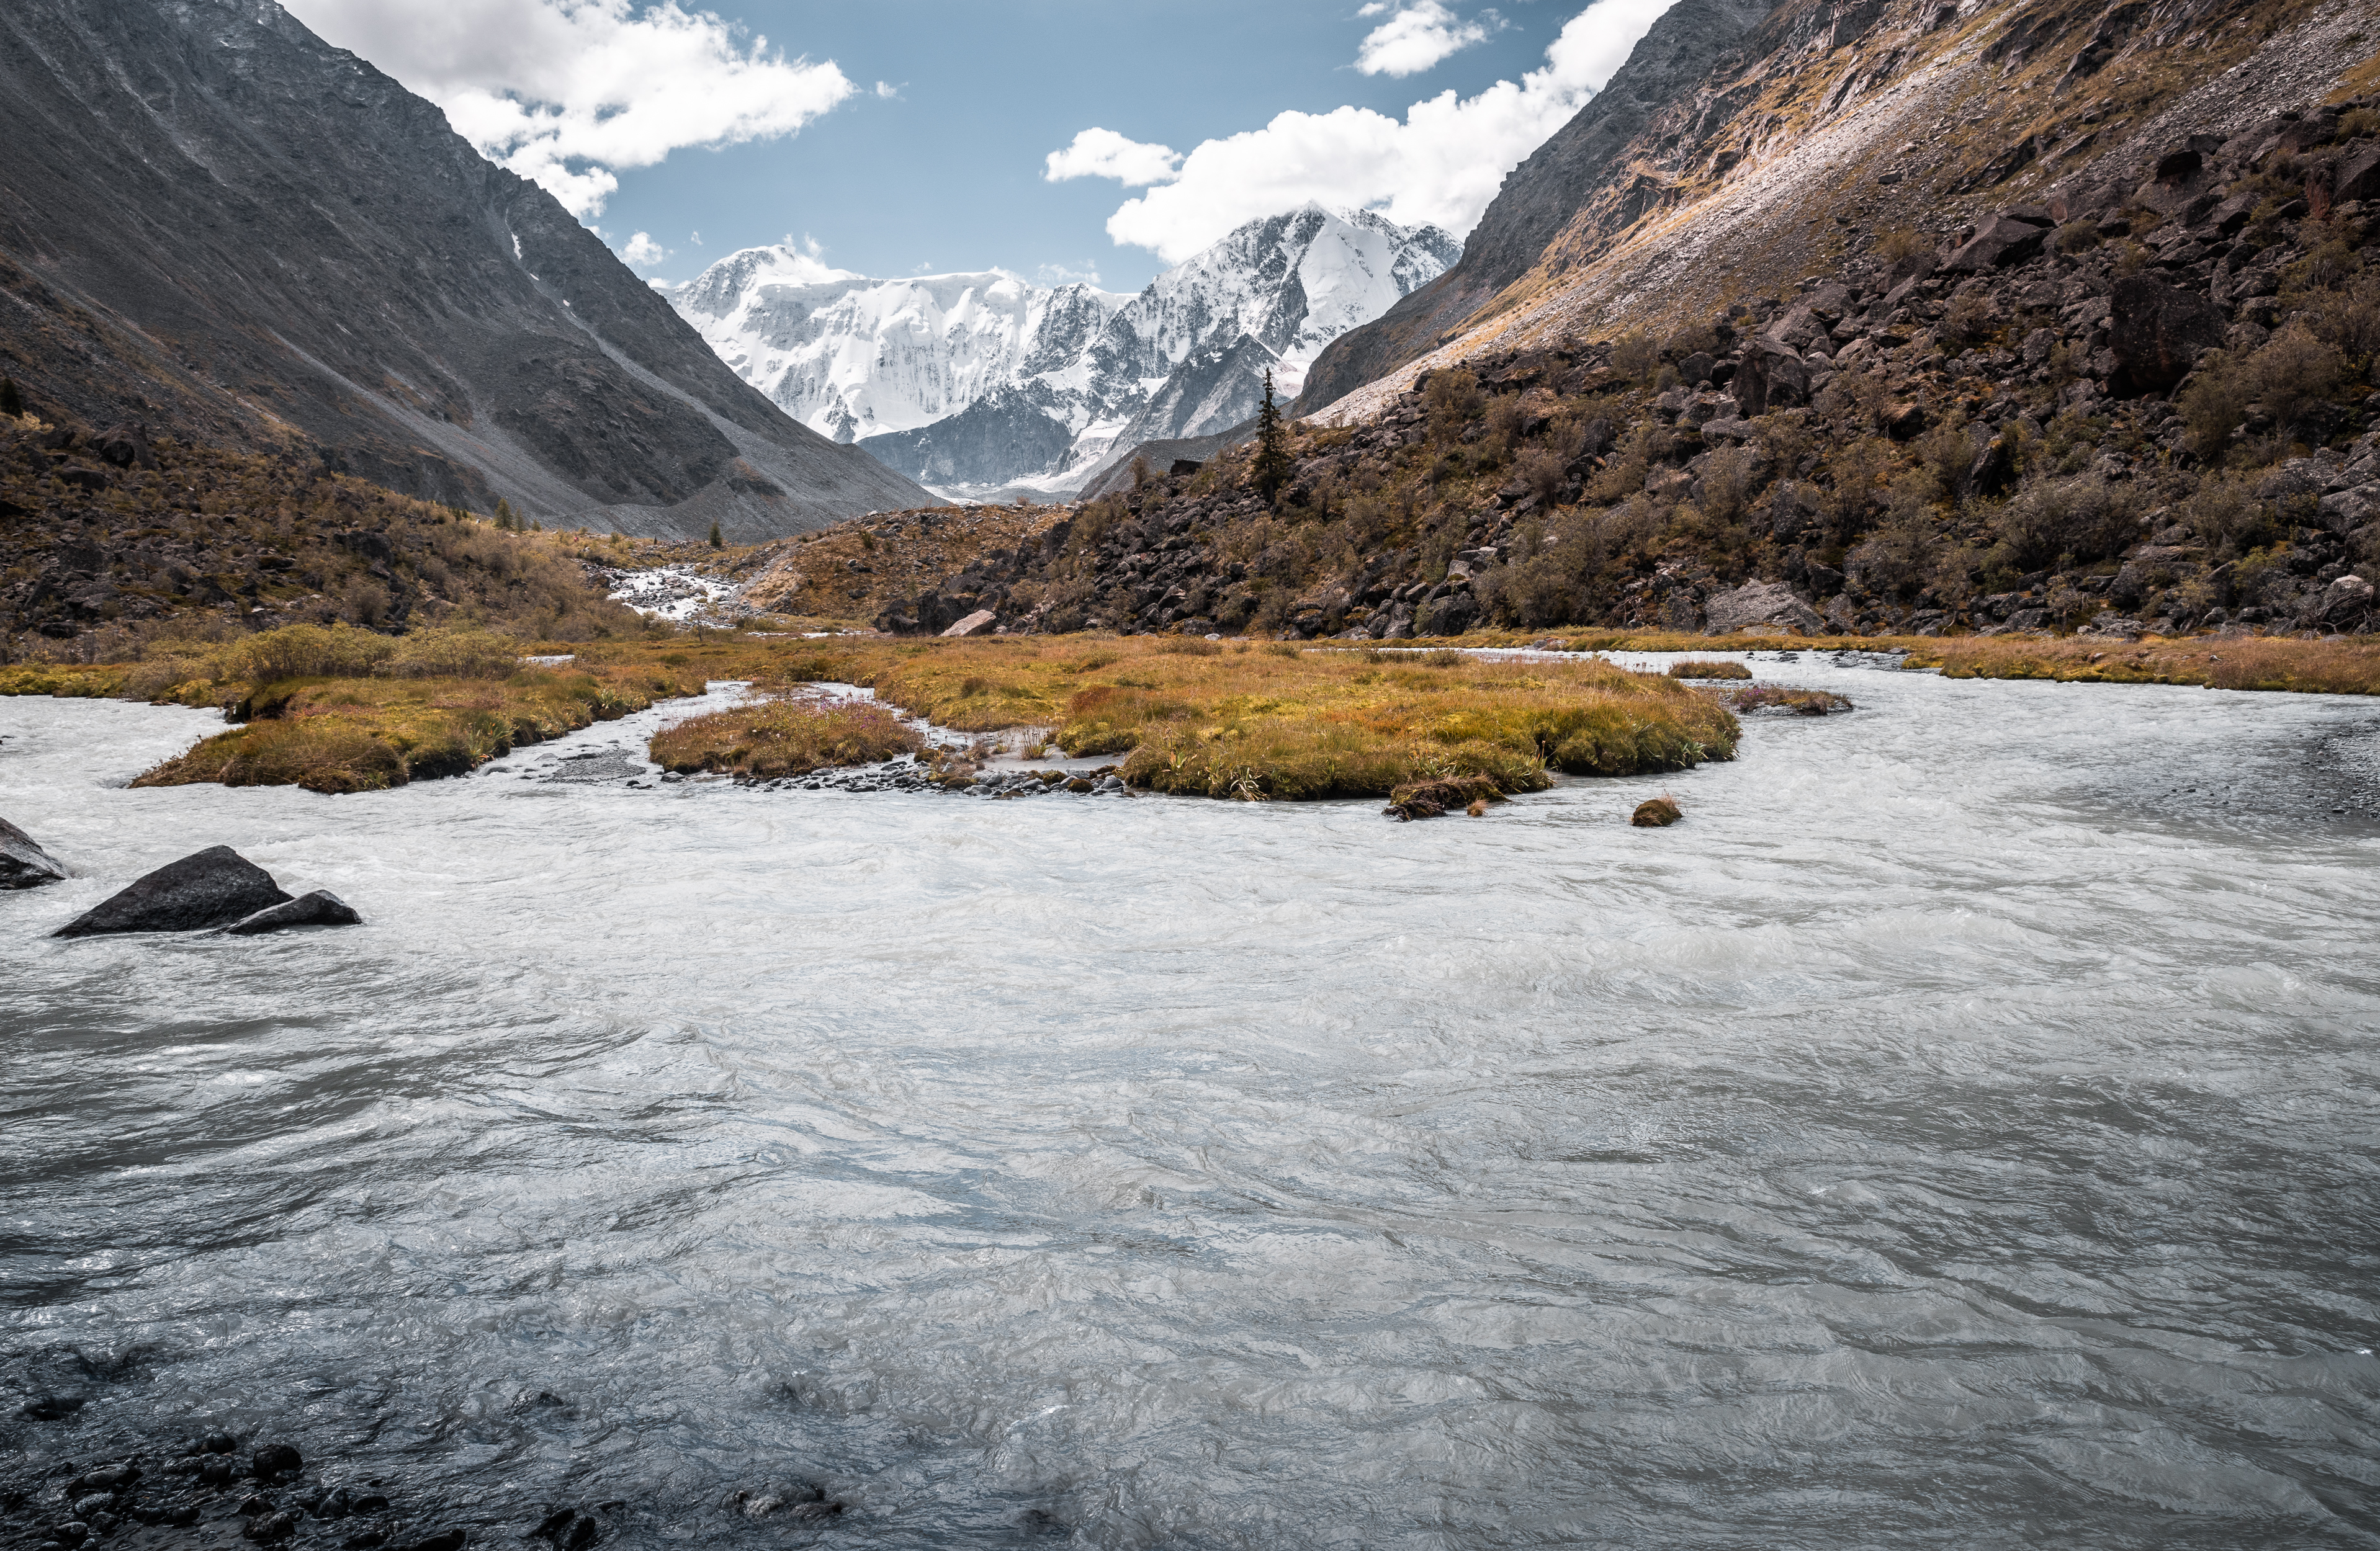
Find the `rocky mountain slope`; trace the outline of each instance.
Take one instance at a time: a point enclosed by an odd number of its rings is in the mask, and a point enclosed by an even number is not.
[[[1293,478],[1270,502],[1251,487],[1245,451],[1089,503],[1010,555],[989,557],[887,613],[887,625],[915,629],[989,607],[1012,629],[1249,630],[1378,639],[1579,624],[1849,635],[2079,630],[2101,635],[2372,631],[2380,560],[2380,108],[2370,46],[2331,11],[2270,22],[2263,11],[2203,5],[2142,21],[2177,67],[2097,42],[2104,17],[2068,29],[2077,53],[2022,51],[2051,11],[2008,6],[1968,40],[1968,54],[2036,74],[2019,87],[2063,101],[2101,72],[2132,110],[2074,106],[2110,144],[2098,158],[2063,154],[2043,199],[2023,199],[2026,138],[1936,153],[1898,141],[1816,229],[1798,212],[1795,282],[1690,312],[1696,243],[1724,236],[1689,222],[1666,228],[1668,262],[1623,232],[1601,277],[1686,275],[1645,305],[1585,314],[1576,293],[1553,292],[1536,307],[1571,325],[1545,339],[1520,326],[1455,364],[1442,349],[1410,385],[1375,384],[1300,430]],[[1997,195],[1946,232],[1863,218],[1904,179],[1947,167]],[[2228,47],[2238,64],[2210,76],[2178,63],[2216,37],[2252,32]],[[1620,217],[1587,208],[1555,247]]]
[[[1572,119],[1511,173],[1463,247],[1460,261],[1366,325],[1342,335],[1317,359],[1303,383],[1295,413],[1318,410],[1437,345],[1528,272],[1596,190],[1627,175],[1640,138],[1653,119],[1699,91],[1718,63],[1731,58],[1769,11],[1768,0],[1679,0],[1649,27],[1626,61]]]
[[[193,445],[123,425],[101,429],[0,415],[0,662],[55,656],[126,661],[160,639],[220,640],[274,624],[345,623],[384,631],[437,624],[497,625],[537,639],[638,635],[643,622],[605,600],[576,556],[605,549],[555,534],[513,533],[332,469],[321,460]]]
[[[325,45],[269,0],[14,0],[0,18],[0,364],[38,412],[99,426],[145,420],[157,434],[250,451],[322,448],[341,467],[395,490],[490,509],[498,496],[544,520],[638,532],[700,535],[716,519],[731,534],[762,538],[923,498],[909,481],[793,422],[723,367],[689,327],[543,191],[481,159],[432,107],[356,57]]]
[[[1931,0],[1785,0],[1670,91],[1615,155],[1572,162],[1534,157],[1510,178],[1499,201],[1568,210],[1561,226],[1512,279],[1510,257],[1492,272],[1501,287],[1439,333],[1378,327],[1350,336],[1297,407],[1335,418],[1372,414],[1426,367],[1533,342],[1608,338],[1633,325],[1665,333],[1730,301],[1769,294],[1840,265],[1897,233],[1940,244],[1992,210],[2097,185],[2129,191],[2168,150],[2196,133],[2228,139],[2259,118],[2372,83],[2379,27],[2368,5],[2333,0],[2047,0],[1941,6]],[[1605,102],[1598,97],[1556,141],[1577,131]]]
[[[1246,224],[1130,297],[1079,285],[1043,288],[999,273],[880,281],[829,269],[790,248],[747,249],[723,260],[674,295],[674,303],[733,369],[807,425],[840,440],[854,440],[891,467],[936,487],[979,494],[1016,488],[1071,490],[1138,441],[1207,435],[1252,416],[1269,369],[1289,396],[1311,359],[1331,341],[1439,274],[1458,253],[1453,238],[1433,227],[1407,229],[1369,212],[1309,207]]]

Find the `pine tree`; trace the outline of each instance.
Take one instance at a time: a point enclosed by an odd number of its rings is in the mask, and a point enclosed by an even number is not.
[[[494,513],[494,525],[501,530],[516,532],[520,530],[520,521],[515,510],[511,507],[507,499],[500,497]]]
[[[1251,468],[1251,478],[1257,490],[1269,501],[1292,474],[1292,463],[1286,448],[1282,418],[1275,402],[1272,376],[1269,369],[1265,372],[1263,403],[1258,416],[1257,448]]]
[[[723,549],[723,539],[719,523],[715,519],[710,527],[709,545],[715,550]]]
[[[23,401],[17,384],[9,378],[0,378],[0,416],[21,417],[25,412]]]

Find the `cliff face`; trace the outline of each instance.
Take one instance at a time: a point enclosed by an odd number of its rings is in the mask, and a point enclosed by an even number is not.
[[[1455,266],[1371,323],[1342,336],[1323,352],[1308,374],[1293,412],[1310,414],[1439,344],[1526,273],[1591,197],[1614,182],[1629,182],[1628,151],[1653,118],[1700,84],[1769,13],[1765,0],[1680,0],[1648,30],[1626,62],[1576,116],[1511,173],[1467,241]]]
[[[499,494],[545,521],[698,537],[715,519],[733,536],[760,538],[926,499],[908,480],[796,425],[726,369],[686,323],[544,191],[481,159],[428,103],[358,58],[322,43],[270,0],[11,0],[0,24],[0,364],[40,412],[103,424],[146,419],[157,432],[252,450],[312,447],[335,465],[406,492],[489,508]]]

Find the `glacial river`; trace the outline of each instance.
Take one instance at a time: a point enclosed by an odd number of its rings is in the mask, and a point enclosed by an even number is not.
[[[1739,761],[1661,779],[1570,782],[1477,818],[1390,824],[1373,803],[1269,806],[1115,795],[1004,801],[521,779],[649,732],[661,711],[521,753],[476,777],[348,797],[121,784],[216,725],[203,713],[100,702],[0,701],[0,807],[81,875],[0,901],[0,1448],[91,1460],[129,1441],[219,1427],[298,1439],[330,1480],[383,1473],[503,1546],[558,1502],[622,1501],[606,1545],[1248,1548],[2380,1546],[2380,700],[1960,681],[1804,659],[1763,673],[1852,695],[1855,715],[1750,722]],[[267,938],[49,939],[44,934],[146,869],[212,842],[359,907],[366,927]],[[848,1506],[820,1529],[738,1517],[732,1492],[809,1481]],[[1667,789],[1688,816],[1667,831],[1629,829],[1630,807]],[[88,1400],[64,1423],[17,1415],[40,1392]]]

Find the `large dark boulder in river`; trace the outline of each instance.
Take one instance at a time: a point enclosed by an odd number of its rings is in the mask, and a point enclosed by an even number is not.
[[[58,881],[67,876],[65,868],[25,831],[0,818],[0,889],[25,889]]]
[[[53,934],[64,938],[133,932],[195,931],[228,926],[292,899],[269,875],[225,846],[215,846],[178,860],[147,875]]]
[[[254,935],[307,926],[337,926],[361,924],[361,917],[354,909],[327,891],[314,891],[289,903],[266,908],[220,929],[229,935]]]

